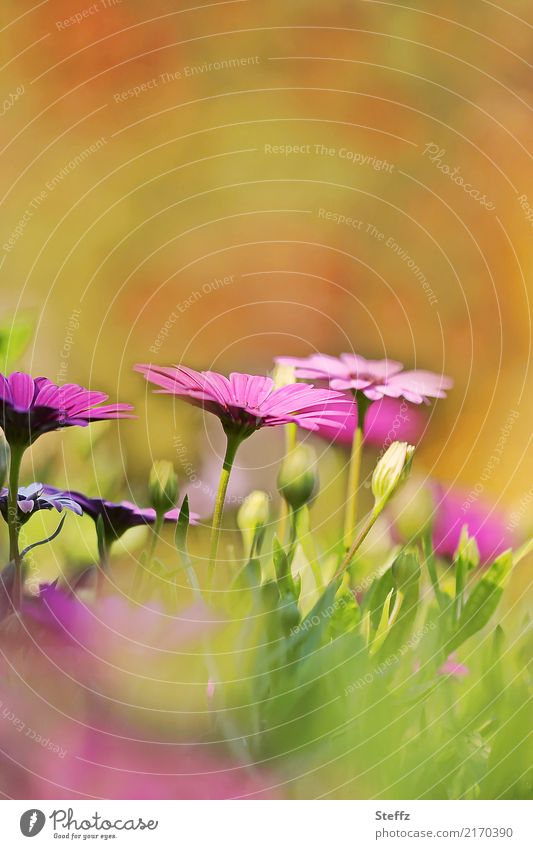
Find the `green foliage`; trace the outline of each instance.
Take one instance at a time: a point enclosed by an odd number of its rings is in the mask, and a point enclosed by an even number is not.
[[[23,315],[11,320],[4,320],[0,325],[0,371],[6,373],[12,371],[25,351],[32,337],[34,326],[34,322],[32,318]]]
[[[513,562],[512,552],[510,550],[503,553],[490,567],[482,578],[476,582],[462,609],[454,630],[446,644],[447,653],[454,651],[468,639],[487,625],[497,608],[511,573]]]

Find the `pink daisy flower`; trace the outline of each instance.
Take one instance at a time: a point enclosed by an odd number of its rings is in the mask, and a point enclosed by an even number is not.
[[[212,371],[199,372],[182,366],[166,367],[139,364],[134,368],[144,375],[146,379],[160,387],[159,392],[179,397],[216,415],[220,420],[227,438],[227,445],[217,493],[212,526],[209,580],[211,584],[217,554],[222,515],[230,475],[239,445],[255,431],[263,427],[271,427],[295,423],[304,428],[315,431],[339,418],[339,406],[345,405],[348,411],[353,402],[345,393],[323,389],[299,383],[295,383],[276,388],[274,381],[269,377],[232,373],[229,378]]]
[[[448,377],[423,370],[414,370],[404,371],[401,363],[390,359],[368,360],[357,354],[341,354],[339,358],[321,354],[314,354],[305,358],[289,357],[277,357],[276,362],[280,365],[295,367],[296,378],[327,381],[331,389],[361,391],[369,401],[376,401],[386,397],[397,398],[402,397],[414,404],[429,403],[429,397],[440,398],[446,397],[446,390],[452,387],[453,381]]]
[[[12,594],[12,605],[15,610],[20,606],[22,579],[21,559],[18,542],[19,532],[17,496],[21,462],[25,451],[38,437],[50,431],[72,426],[86,426],[91,422],[108,419],[131,418],[132,408],[129,404],[105,404],[108,398],[106,394],[88,390],[76,384],[58,386],[45,377],[33,378],[24,372],[15,372],[7,376],[0,374],[0,426],[10,447],[9,480],[9,494],[6,508],[10,542],[9,558],[14,562],[15,572]]]
[[[218,416],[225,429],[239,430],[244,438],[261,427],[269,427],[293,423],[310,430],[318,430],[320,426],[335,421],[339,413],[339,405],[345,405],[347,411],[352,403],[343,393],[297,383],[277,388],[270,377],[233,373],[229,377],[210,371],[199,372],[182,366],[164,367],[139,364],[134,369],[143,374],[147,380],[161,387],[160,392],[177,396]],[[333,401],[337,407],[332,409]]]
[[[388,398],[393,399],[403,398],[414,404],[429,403],[429,397],[441,398],[446,396],[445,390],[452,387],[451,378],[425,371],[403,371],[403,365],[399,362],[387,359],[369,361],[360,355],[345,353],[338,357],[322,354],[313,354],[305,358],[291,357],[276,357],[276,365],[294,368],[296,378],[324,382],[333,390],[343,390],[353,397],[352,415],[343,419],[337,416],[337,439],[352,431],[352,446],[348,476],[344,528],[344,543],[347,551],[355,531],[357,516],[357,506],[363,438],[368,438],[366,428],[368,409],[372,403]]]
[[[44,433],[61,428],[73,426],[85,426],[92,422],[107,419],[130,418],[133,408],[128,404],[105,404],[108,398],[106,394],[89,390],[75,384],[56,385],[44,377],[33,378],[26,373],[16,372],[8,376],[0,375],[0,425],[4,431],[7,440],[11,445],[28,446]]]

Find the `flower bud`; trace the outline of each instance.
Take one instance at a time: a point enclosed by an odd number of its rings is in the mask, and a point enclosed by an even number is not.
[[[255,538],[260,535],[263,530],[268,523],[270,515],[269,504],[269,498],[266,492],[255,490],[245,498],[237,513],[237,523],[242,535],[245,546],[247,550],[251,550]]]
[[[160,460],[153,463],[149,478],[149,494],[151,506],[154,508],[158,516],[160,516],[175,507],[178,495],[178,480],[172,464],[168,461]]]
[[[374,511],[379,514],[403,481],[408,476],[412,462],[414,447],[405,442],[393,442],[377,463],[372,476],[372,491],[375,501]]]
[[[478,545],[475,537],[469,536],[468,527],[465,523],[462,528],[457,548],[454,556],[454,560],[461,560],[468,569],[474,569],[478,567],[480,560],[480,555]]]
[[[291,385],[297,382],[295,375],[295,370],[293,366],[281,365],[277,364],[272,371],[272,379],[276,389],[289,385]]]
[[[279,491],[287,503],[293,510],[297,511],[314,497],[318,489],[318,482],[317,459],[314,449],[307,445],[299,444],[289,452],[282,462],[278,475],[277,483]]]
[[[405,592],[408,585],[414,585],[419,580],[421,572],[418,556],[415,551],[404,551],[396,558],[392,565],[392,575],[396,589]]]
[[[257,527],[263,526],[267,524],[269,519],[269,496],[263,491],[255,490],[245,498],[237,514],[237,522],[241,531],[246,530],[250,530],[255,531]]]

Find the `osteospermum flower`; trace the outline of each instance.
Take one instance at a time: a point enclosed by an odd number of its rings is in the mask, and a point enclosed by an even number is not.
[[[163,367],[140,364],[134,367],[150,381],[160,387],[160,392],[177,396],[218,416],[224,426],[240,430],[243,437],[262,427],[269,427],[293,423],[310,430],[317,430],[321,424],[325,424],[332,419],[331,402],[347,403],[341,393],[296,383],[277,388],[270,377],[233,373],[229,377],[210,371],[199,372],[185,367]]]
[[[210,565],[210,577],[217,553],[223,507],[230,474],[239,445],[257,429],[295,423],[314,432],[322,425],[338,418],[338,405],[345,403],[348,409],[352,401],[339,392],[296,383],[277,387],[272,378],[238,373],[231,373],[229,378],[211,371],[200,372],[184,367],[163,367],[139,364],[135,368],[149,381],[160,387],[160,392],[176,396],[217,415],[222,424],[227,437],[227,446],[220,479],[213,520]],[[331,408],[336,401],[336,410]]]
[[[450,378],[421,370],[404,371],[401,363],[390,359],[368,360],[359,355],[345,353],[337,357],[321,354],[314,354],[305,358],[289,357],[279,357],[275,360],[278,366],[292,367],[297,378],[325,382],[331,389],[348,391],[354,399],[352,416],[358,421],[352,429],[353,436],[348,478],[344,527],[344,545],[348,549],[356,527],[357,507],[362,448],[368,407],[371,403],[387,398],[397,399],[402,398],[414,404],[429,403],[429,399],[446,397],[445,390],[451,388],[453,382]],[[340,431],[346,431],[350,425],[346,422],[341,422]]]
[[[129,501],[114,502],[98,498],[91,498],[81,493],[75,491],[71,491],[65,494],[77,505],[80,514],[83,513],[91,517],[96,524],[100,516],[103,522],[104,537],[108,543],[113,542],[131,528],[144,525],[151,526],[156,523],[156,511],[151,508],[141,508]],[[164,513],[164,521],[168,523],[177,523],[181,511],[176,508]],[[198,515],[193,513],[189,516],[191,524],[196,524],[198,520]],[[47,491],[57,491],[47,487]]]
[[[36,482],[26,487],[19,487],[17,494],[17,505],[19,516],[19,521],[23,523],[29,519],[32,513],[42,510],[56,509],[59,513],[66,509],[82,516],[82,509],[79,504],[70,497],[68,493],[48,487]],[[3,487],[0,491],[0,514],[7,520],[9,490]]]
[[[108,398],[106,394],[89,390],[75,384],[67,384],[58,386],[45,377],[33,378],[26,373],[16,372],[8,376],[0,375],[0,424],[10,445],[26,447],[35,441],[40,435],[53,430],[73,426],[85,426],[92,422],[107,419],[130,418],[133,408],[128,404],[105,404]]]
[[[368,360],[357,354],[341,354],[338,358],[322,354],[315,354],[305,358],[289,357],[278,357],[275,361],[279,364],[293,367],[297,378],[326,381],[333,390],[348,390],[361,391],[369,401],[377,401],[384,397],[403,398],[414,404],[429,403],[429,398],[442,398],[446,395],[445,390],[452,387],[453,381],[448,377],[423,370],[412,370],[404,371],[401,363],[390,359]]]

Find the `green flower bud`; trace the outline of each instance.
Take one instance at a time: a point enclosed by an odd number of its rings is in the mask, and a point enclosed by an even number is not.
[[[149,478],[149,495],[151,505],[159,516],[174,508],[178,497],[178,479],[172,464],[168,461],[160,460],[153,463]]]
[[[415,448],[405,442],[393,442],[377,463],[372,476],[372,491],[375,501],[374,512],[379,514],[409,473]]]
[[[413,551],[407,551],[400,554],[395,560],[392,566],[392,575],[396,589],[405,592],[408,585],[416,584],[420,577],[421,571],[417,554]]]
[[[287,454],[282,463],[279,472],[277,481],[279,491],[289,506],[296,511],[309,502],[316,494],[319,484],[316,453],[313,448],[304,444],[299,444]]]
[[[296,383],[295,370],[293,366],[276,365],[272,372],[272,378],[276,389],[279,388]]]
[[[458,545],[454,556],[454,560],[461,560],[467,569],[473,569],[478,567],[480,559],[479,549],[475,537],[469,536],[468,527],[465,523],[462,528]]]
[[[241,531],[248,530],[253,530],[268,523],[270,513],[269,506],[269,496],[263,491],[255,490],[245,498],[237,514],[237,522]]]
[[[246,550],[251,551],[255,538],[260,536],[265,527],[268,523],[270,517],[269,500],[268,494],[262,491],[256,490],[246,497],[239,509],[237,515],[237,523],[242,535]]]

